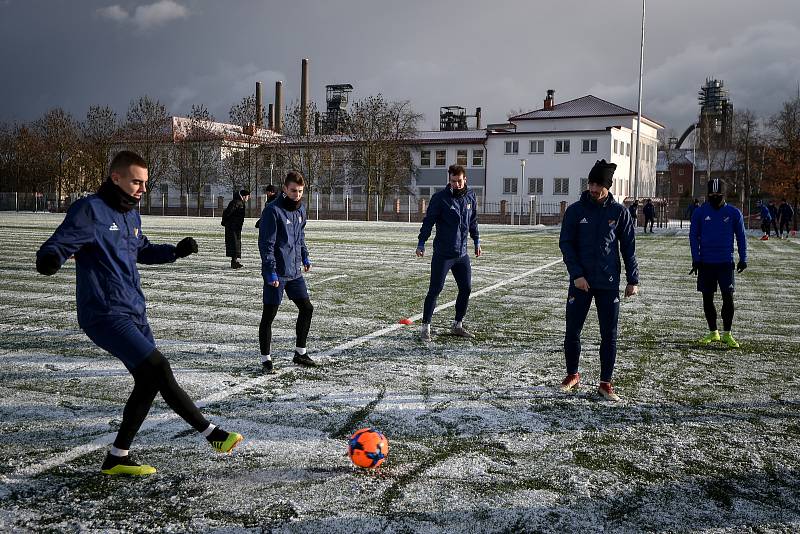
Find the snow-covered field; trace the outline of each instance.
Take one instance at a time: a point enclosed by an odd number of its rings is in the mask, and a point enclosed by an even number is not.
[[[218,531],[329,532],[714,531],[800,531],[800,379],[797,372],[800,349],[800,247],[796,241],[750,239],[750,268],[737,278],[735,330],[741,349],[700,348],[693,341],[707,330],[689,269],[688,237],[678,231],[637,237],[642,283],[640,296],[623,301],[615,384],[624,401],[614,406],[594,394],[599,374],[597,321],[593,309],[584,331],[583,386],[576,395],[564,395],[555,388],[564,375],[562,346],[567,277],[557,245],[557,229],[482,226],[484,256],[473,261],[473,294],[465,325],[477,335],[473,342],[443,335],[452,317],[456,285],[449,279],[434,317],[435,341],[427,347],[416,339],[416,328],[397,325],[401,317],[419,318],[428,280],[429,258],[414,257],[418,224],[309,222],[306,236],[314,266],[307,279],[315,309],[309,348],[324,365],[310,371],[290,364],[296,309],[287,299],[278,314],[274,350],[279,374],[261,377],[257,338],[262,286],[253,220],[246,222],[241,271],[230,270],[218,219],[144,217],[144,230],[153,242],[175,242],[189,234],[199,241],[200,253],[171,265],[140,266],[155,338],[184,386],[214,422],[245,435],[246,441],[230,455],[218,455],[158,400],[132,451],[136,458],[159,468],[155,476],[133,480],[101,476],[99,467],[133,382],[119,361],[94,346],[76,326],[73,262],[49,279],[34,272],[34,253],[62,218],[47,214],[0,214],[0,531]],[[354,470],[345,455],[346,435],[363,426],[379,427],[390,440],[391,451],[386,466],[376,473]]]

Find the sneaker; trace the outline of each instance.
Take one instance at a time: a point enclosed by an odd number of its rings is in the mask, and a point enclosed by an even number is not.
[[[618,402],[622,399],[618,396],[615,392],[610,382],[600,382],[598,389],[598,393],[606,400]]]
[[[233,432],[227,432],[217,427],[212,432],[207,438],[213,448],[220,453],[230,453],[243,439],[243,435]]]
[[[302,355],[295,351],[294,353],[293,362],[299,365],[309,367],[316,367],[317,365],[311,357],[307,353]]]
[[[710,332],[697,341],[702,345],[707,345],[713,342],[720,341],[720,334],[718,330],[714,330],[716,331]]]
[[[462,326],[454,325],[451,329],[451,335],[470,339],[476,337],[469,332]]]
[[[423,323],[420,328],[419,336],[421,341],[426,342],[432,342],[431,327],[429,323]]]
[[[272,360],[262,361],[262,373],[265,374],[275,374],[275,370],[274,369]]]
[[[721,342],[727,345],[728,348],[739,348],[740,346],[738,342],[734,339],[730,332],[723,332],[723,333],[720,339]]]
[[[231,268],[234,269],[238,269],[243,267],[243,265],[239,262],[235,260],[232,260],[231,263]]]
[[[764,241],[769,240],[769,236],[765,235],[761,237],[760,240]]]
[[[580,378],[579,372],[573,374],[569,374],[565,377],[560,386],[560,390],[565,393],[570,392],[576,389],[579,384]]]
[[[132,460],[130,456],[119,457],[108,453],[101,467],[101,473],[109,475],[138,476],[144,476],[156,473],[156,469],[149,465],[141,465]]]

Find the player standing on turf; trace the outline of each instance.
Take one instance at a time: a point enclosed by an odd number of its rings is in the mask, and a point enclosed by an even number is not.
[[[733,254],[733,243],[735,235],[739,254],[739,260],[736,270],[739,274],[747,268],[747,246],[742,211],[725,203],[725,182],[720,179],[713,179],[708,182],[708,200],[693,213],[690,229],[690,243],[692,258],[692,267],[690,274],[697,274],[697,290],[703,294],[703,308],[710,332],[700,339],[699,343],[706,345],[720,340],[732,349],[740,346],[731,333],[734,310],[733,296],[735,285]],[[721,336],[717,328],[717,311],[713,300],[718,285],[724,302],[721,311],[723,322],[723,331]]]
[[[420,335],[420,339],[426,342],[431,341],[431,322],[437,298],[444,286],[447,273],[452,270],[458,289],[455,307],[455,317],[451,330],[451,334],[462,337],[469,338],[475,337],[463,327],[463,320],[465,316],[471,291],[471,267],[467,248],[469,236],[474,242],[474,251],[476,258],[482,254],[479,237],[475,192],[467,187],[467,180],[465,168],[459,165],[451,165],[448,170],[448,186],[432,196],[419,233],[416,254],[419,258],[424,256],[425,243],[430,236],[434,225],[437,227],[433,245],[434,250],[431,262],[431,275],[428,292],[425,299]]]
[[[281,194],[263,209],[259,231],[259,246],[262,262],[262,276],[264,280],[262,317],[259,328],[259,340],[263,373],[274,373],[271,354],[272,324],[285,292],[298,308],[298,315],[296,323],[296,343],[293,362],[299,365],[312,367],[317,365],[308,354],[306,345],[313,312],[307,287],[302,273],[311,270],[311,263],[305,242],[304,229],[307,221],[305,208],[301,202],[304,190],[304,178],[299,171],[291,171],[286,176]]]
[[[580,335],[593,299],[597,309],[601,338],[600,349],[601,371],[598,392],[607,400],[620,401],[611,384],[616,356],[617,329],[620,303],[619,290],[621,275],[620,252],[625,263],[627,284],[624,297],[634,296],[638,291],[639,273],[635,250],[635,227],[630,212],[609,193],[616,165],[599,159],[590,171],[588,177],[588,191],[583,191],[580,200],[567,207],[562,225],[559,244],[570,278],[566,311],[566,327],[564,344],[567,372],[560,389],[566,393],[577,387],[580,381],[579,362],[581,348]]]

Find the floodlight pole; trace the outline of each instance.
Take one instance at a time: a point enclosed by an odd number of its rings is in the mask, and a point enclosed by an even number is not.
[[[637,121],[636,144],[636,155],[635,170],[633,188],[633,197],[635,201],[638,197],[638,185],[640,170],[640,150],[641,146],[640,142],[641,120],[642,94],[643,62],[645,27],[645,8],[646,0],[642,0],[642,13],[641,36],[640,58],[638,96]]]

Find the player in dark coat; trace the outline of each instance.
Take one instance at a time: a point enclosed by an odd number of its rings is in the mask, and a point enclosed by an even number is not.
[[[76,306],[79,326],[95,344],[120,359],[134,378],[134,388],[124,408],[118,434],[100,470],[106,475],[147,475],[157,472],[152,466],[135,463],[128,453],[133,440],[148,412],[156,395],[160,393],[168,405],[198,432],[202,433],[218,452],[228,452],[242,440],[241,435],[223,430],[210,424],[176,381],[168,361],[157,348],[145,312],[145,300],[136,263],[153,264],[169,263],[197,252],[197,243],[190,237],[182,239],[176,246],[151,244],[142,232],[140,214],[134,209],[146,189],[148,174],[146,162],[135,153],[124,151],[115,156],[110,167],[110,176],[101,186],[97,194],[79,200],[71,206],[63,222],[37,252],[36,266],[38,273],[53,276],[69,258],[74,256],[76,264]]]
[[[779,227],[780,235],[785,238],[789,238],[790,227],[794,214],[794,210],[787,202],[785,198],[783,198],[778,209]]]
[[[222,225],[225,226],[225,233],[226,255],[231,258],[231,268],[237,269],[243,266],[238,260],[241,256],[241,233],[246,211],[246,203],[250,197],[250,192],[246,190],[240,190],[237,195],[228,205],[224,211],[222,217]]]
[[[643,209],[643,213],[645,218],[644,228],[645,233],[647,233],[648,222],[650,227],[650,233],[653,234],[653,226],[655,218],[655,207],[651,199],[647,198],[645,202]]]
[[[598,391],[606,400],[620,401],[611,384],[616,355],[617,328],[620,302],[619,289],[621,278],[620,253],[625,264],[626,285],[625,298],[638,293],[639,273],[635,252],[635,229],[629,212],[609,193],[616,165],[599,159],[588,174],[588,190],[583,192],[580,200],[567,207],[561,229],[559,244],[570,278],[566,311],[565,351],[567,374],[561,385],[561,391],[569,392],[578,386],[580,379],[578,370],[581,348],[580,335],[593,299],[597,310],[601,337],[600,350],[601,370]]]

